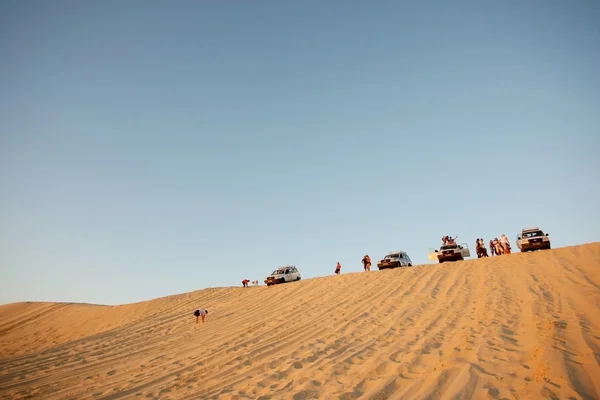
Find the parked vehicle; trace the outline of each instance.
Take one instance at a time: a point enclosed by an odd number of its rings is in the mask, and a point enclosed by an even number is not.
[[[470,251],[468,247],[467,243],[458,244],[454,243],[447,243],[449,244],[442,245],[439,250],[431,249],[430,248],[428,258],[431,262],[436,260],[440,263],[451,261],[460,261],[466,258],[470,257]]]
[[[406,252],[402,251],[394,251],[396,252],[391,252],[386,255],[383,259],[378,262],[377,266],[379,270],[406,266],[410,267],[412,266],[412,262],[410,258]]]
[[[263,282],[268,286],[289,282],[301,280],[301,275],[297,267],[292,265],[280,267],[272,272]]]
[[[544,233],[539,227],[532,227],[530,228],[522,229],[522,230],[516,241],[517,247],[523,252],[533,251],[538,250],[551,249],[551,245],[548,233]]]

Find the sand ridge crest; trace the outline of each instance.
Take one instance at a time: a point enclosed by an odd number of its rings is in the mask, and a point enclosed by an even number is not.
[[[271,287],[214,288],[119,306],[106,306],[60,303],[17,303],[0,306],[0,398],[89,399],[147,398],[164,399],[281,399],[337,398],[342,399],[566,398],[599,399],[600,383],[592,378],[600,376],[600,242],[533,253],[518,254],[452,263],[325,277]],[[211,310],[205,324],[194,324],[193,309],[201,304]]]

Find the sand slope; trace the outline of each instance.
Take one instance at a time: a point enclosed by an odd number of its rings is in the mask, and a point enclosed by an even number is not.
[[[72,304],[18,303],[0,307],[0,398],[87,399],[149,398],[164,399],[246,398],[251,399],[387,399],[522,398],[598,399],[600,395],[600,242],[548,251],[445,264],[318,278],[274,287],[210,289],[140,303],[113,307]],[[195,324],[192,311],[200,305],[211,310],[205,324]]]

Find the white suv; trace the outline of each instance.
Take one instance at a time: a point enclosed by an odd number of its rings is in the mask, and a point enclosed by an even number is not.
[[[407,266],[410,267],[412,266],[412,262],[407,253],[403,251],[397,251],[395,252],[391,252],[386,255],[383,259],[378,262],[377,266],[379,270],[383,269],[399,267]]]
[[[517,239],[517,247],[523,252],[548,249],[551,249],[551,245],[548,233],[544,233],[539,227],[533,227],[529,228],[523,229]]]
[[[292,265],[287,265],[289,266],[280,267],[271,273],[264,281],[267,286],[288,282],[297,281],[301,280],[301,275],[299,271],[296,267]]]
[[[429,252],[428,258],[431,262],[436,260],[441,263],[448,261],[461,261],[466,258],[470,257],[470,251],[467,244],[463,243],[459,245],[455,243],[447,244],[441,246],[439,250],[434,249],[430,249]]]

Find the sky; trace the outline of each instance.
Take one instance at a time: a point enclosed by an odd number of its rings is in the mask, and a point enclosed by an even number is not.
[[[362,271],[361,258],[368,253],[375,262],[392,250],[405,250],[416,264],[428,263],[428,249],[439,246],[442,235],[456,235],[474,251],[475,238],[491,239],[505,233],[513,243],[520,229],[536,225],[549,233],[554,248],[600,241],[600,37],[600,5],[597,1],[513,0],[492,2],[458,1],[219,1],[7,1],[0,3],[0,304],[22,301],[54,301],[123,304],[211,287],[241,286],[241,279],[262,280],[279,265],[296,264],[304,279],[332,275],[339,260],[343,273]]]

